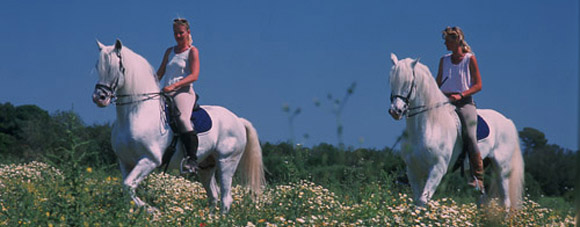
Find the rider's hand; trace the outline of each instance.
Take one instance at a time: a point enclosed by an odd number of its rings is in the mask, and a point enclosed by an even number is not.
[[[453,102],[456,101],[461,100],[462,98],[462,96],[458,94],[453,94],[449,96],[449,100]]]
[[[163,92],[168,93],[173,91],[177,89],[177,87],[173,84],[168,86],[167,86],[163,88]]]

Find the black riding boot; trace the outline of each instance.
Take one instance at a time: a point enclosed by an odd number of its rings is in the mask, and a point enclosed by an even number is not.
[[[185,148],[185,157],[181,163],[181,174],[191,173],[195,173],[198,167],[197,159],[198,139],[197,133],[194,131],[191,131],[180,134],[180,138]]]

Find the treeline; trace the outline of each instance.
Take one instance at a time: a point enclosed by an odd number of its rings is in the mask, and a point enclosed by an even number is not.
[[[34,105],[13,106],[9,103],[0,104],[0,164],[34,161],[32,160],[44,161],[59,166],[64,166],[80,162],[82,166],[102,169],[118,175],[116,159],[110,144],[111,124],[86,125],[74,111],[61,111],[51,114]],[[403,161],[396,150],[386,149],[343,149],[324,143],[310,148],[304,147],[295,147],[288,143],[273,144],[264,142],[263,147],[264,164],[267,170],[267,180],[272,184],[292,182],[305,179],[346,194],[370,182],[391,181],[403,188],[407,187]],[[563,197],[569,201],[573,195],[576,169],[576,152],[566,149],[554,144],[549,144],[543,132],[532,128],[524,128],[520,133],[525,164],[527,194],[531,197],[546,196]],[[438,190],[443,193],[465,187],[466,180],[460,177],[458,173],[452,173],[445,177]]]
[[[109,124],[86,126],[79,116],[72,111],[61,111],[51,114],[34,105],[24,105],[16,107],[9,103],[0,104],[0,162],[7,163],[36,161],[50,161],[59,164],[66,165],[69,160],[63,157],[63,151],[74,150],[76,158],[82,158],[84,163],[91,166],[108,167],[114,164],[117,160],[110,143],[111,126]]]

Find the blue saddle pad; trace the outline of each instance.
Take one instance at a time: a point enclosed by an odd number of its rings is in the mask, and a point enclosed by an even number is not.
[[[190,118],[192,124],[193,124],[194,128],[197,133],[200,133],[208,131],[212,128],[212,122],[211,118],[205,109],[204,109],[200,107],[194,109]],[[169,113],[169,111],[167,105],[165,109],[166,116],[168,119],[172,116]],[[178,129],[172,128],[173,131],[177,130]]]
[[[200,107],[194,110],[191,117],[191,122],[192,122],[197,133],[200,133],[208,131],[212,128],[212,122],[211,118],[205,109],[204,109]]]
[[[477,120],[478,118],[477,127],[477,140],[481,140],[486,138],[489,136],[490,132],[489,126],[488,125],[485,120],[478,115]]]

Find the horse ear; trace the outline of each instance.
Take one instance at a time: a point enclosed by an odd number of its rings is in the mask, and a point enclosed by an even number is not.
[[[398,59],[396,55],[393,53],[391,53],[391,58],[393,65],[396,65],[398,63]]]
[[[99,51],[103,49],[105,46],[106,45],[102,44],[99,40],[96,40],[98,47],[99,47]]]
[[[122,49],[122,44],[120,40],[118,39],[117,39],[115,44],[115,48],[118,52],[119,51]]]
[[[412,68],[415,68],[416,64],[419,63],[420,58],[418,58],[414,60],[411,64]]]

